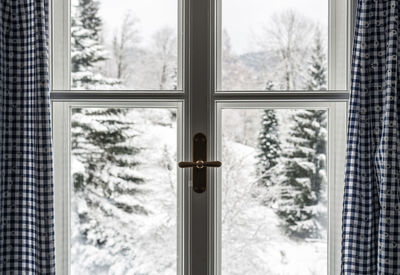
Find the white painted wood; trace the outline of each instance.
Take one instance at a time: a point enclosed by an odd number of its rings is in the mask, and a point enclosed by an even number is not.
[[[51,6],[50,21],[51,25],[50,30],[51,30],[50,37],[51,38],[50,43],[51,62],[50,71],[51,79],[50,83],[53,91],[56,90],[70,90],[70,15],[70,0],[53,0]]]

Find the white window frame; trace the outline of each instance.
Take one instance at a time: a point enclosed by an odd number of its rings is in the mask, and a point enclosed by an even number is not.
[[[218,20],[222,0],[178,0],[179,12],[178,36],[180,40],[178,53],[182,60],[177,60],[181,65],[178,74],[182,76],[182,89],[177,91],[70,91],[70,7],[69,0],[53,0],[51,8],[50,24],[51,96],[53,114],[54,164],[55,180],[56,254],[57,274],[69,274],[69,188],[70,184],[69,161],[69,142],[70,108],[77,106],[90,106],[169,107],[174,106],[179,109],[182,115],[178,123],[181,127],[178,136],[178,148],[182,147],[177,161],[191,159],[191,136],[198,131],[206,133],[210,140],[209,155],[216,159],[220,158],[220,112],[225,108],[327,108],[329,112],[329,199],[329,223],[334,226],[329,228],[329,275],[340,274],[341,211],[343,190],[345,150],[345,130],[350,83],[350,69],[352,33],[355,0],[329,0],[329,50],[328,54],[329,66],[328,84],[329,92],[302,91],[273,93],[265,91],[219,91],[220,60],[218,58],[221,44],[220,33],[215,30],[222,25]],[[180,172],[178,178],[182,196],[179,218],[181,222],[178,232],[183,235],[178,246],[179,253],[178,274],[205,275],[190,268],[194,263],[202,264],[197,257],[190,257],[191,247],[200,244],[190,242],[193,222],[191,217],[197,210],[204,215],[199,221],[206,222],[209,234],[204,246],[207,251],[207,259],[201,259],[207,263],[207,272],[211,275],[220,274],[219,234],[220,234],[218,193],[221,180],[219,172],[210,172],[208,191],[204,198],[199,199],[191,194],[190,180],[191,172],[187,170]],[[208,42],[209,48],[205,51],[192,44],[190,32],[196,32],[197,37]],[[204,65],[207,69],[207,76],[199,77],[191,74],[195,67],[194,63]],[[207,23],[207,31],[198,26],[205,22],[195,16],[198,12],[209,15],[215,20]],[[198,56],[197,52],[202,52],[203,56]],[[191,45],[186,50],[184,45]],[[184,182],[190,183],[184,187]]]

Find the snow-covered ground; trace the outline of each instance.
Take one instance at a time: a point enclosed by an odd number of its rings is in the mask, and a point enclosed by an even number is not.
[[[229,275],[249,274],[254,275],[321,275],[327,273],[327,239],[315,240],[294,240],[286,236],[282,231],[279,225],[280,221],[273,208],[260,204],[260,194],[264,193],[257,185],[257,174],[256,170],[257,152],[255,148],[224,139],[223,144],[223,151],[222,214],[222,274]],[[232,169],[237,166],[240,169]]]

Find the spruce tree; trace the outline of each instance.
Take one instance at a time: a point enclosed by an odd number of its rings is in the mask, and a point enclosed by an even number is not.
[[[327,112],[323,110],[296,110],[292,117],[293,124],[287,142],[289,147],[285,149],[283,174],[284,179],[280,193],[279,207],[276,212],[282,220],[282,226],[289,235],[303,238],[308,237],[320,237],[321,230],[326,230],[326,194],[327,190],[326,165],[327,121]],[[325,90],[327,86],[326,78],[326,58],[323,46],[321,32],[317,30],[315,36],[315,43],[308,73],[308,79],[305,88],[309,90]]]
[[[95,0],[79,0],[77,6],[74,6],[73,10],[71,26],[71,65],[72,87],[76,89],[108,89],[112,86],[120,84],[120,80],[104,77],[100,72],[100,67],[104,61],[108,59],[108,54],[105,50],[101,42],[101,37],[102,21],[98,14],[99,10],[99,2]]]
[[[327,185],[326,172],[326,140],[327,134],[326,130],[327,122],[326,110],[297,110],[292,117],[294,123],[287,141],[289,145],[284,154],[284,179],[282,183],[281,193],[277,213],[283,221],[282,225],[285,230],[290,236],[294,236],[302,238],[309,237],[320,237],[320,230],[325,228],[325,211],[323,206],[326,201],[326,189]]]
[[[320,237],[321,230],[326,229],[326,193],[327,183],[326,172],[327,112],[324,110],[296,110],[292,117],[294,123],[287,140],[288,145],[285,149],[284,160],[284,167],[283,171],[284,179],[282,183],[279,205],[277,212],[278,216],[283,220],[282,225],[288,235],[304,238],[307,237]]]
[[[133,260],[139,252],[131,245],[138,242],[135,235],[118,228],[126,227],[129,222],[129,229],[138,230],[138,225],[134,223],[141,217],[148,215],[150,210],[146,208],[146,197],[148,193],[144,179],[137,168],[139,161],[136,157],[140,149],[135,145],[136,135],[133,124],[127,116],[129,109],[103,108],[86,108],[73,110],[72,121],[72,180],[73,180],[71,201],[72,215],[72,234],[71,238],[74,260],[83,253],[98,253],[97,259],[101,259],[102,263],[93,264],[92,274],[99,272],[95,269],[103,265],[104,270],[113,265],[108,259],[123,256]]]
[[[273,170],[272,168],[277,165],[281,150],[280,145],[279,135],[278,128],[278,120],[276,116],[276,111],[273,109],[265,109],[263,113],[261,120],[261,129],[258,140],[261,153],[258,155],[261,175],[262,175],[262,181],[263,185],[268,186],[272,185],[271,178]],[[273,90],[273,83],[269,80],[266,85],[266,90],[270,91]]]
[[[136,252],[128,245],[135,243],[134,236],[117,229],[125,226],[127,217],[148,215],[148,211],[141,200],[146,193],[143,177],[137,172],[138,159],[136,157],[140,150],[135,144],[134,124],[128,119],[129,109],[115,108],[75,108],[72,113],[72,178],[73,182],[71,199],[73,231],[71,239],[74,249],[84,249],[73,252],[75,256],[91,251],[99,253],[98,258],[104,260],[108,259],[113,255],[125,255],[133,260]],[[71,36],[72,70],[72,87],[79,89],[109,89],[113,86],[119,84],[119,81],[105,77],[100,72],[100,67],[107,58],[107,54],[102,44],[101,33],[102,21],[98,14],[99,8],[99,2],[95,0],[79,0],[73,11]],[[94,264],[92,273],[98,273]],[[105,267],[110,263],[102,262]]]
[[[133,124],[125,117],[129,109],[99,108],[86,108],[73,110],[72,131],[72,153],[76,161],[82,165],[82,170],[73,174],[74,192],[90,193],[93,192],[103,197],[109,199],[107,202],[128,213],[133,213],[146,214],[146,210],[138,203],[126,203],[118,202],[117,196],[141,193],[140,189],[144,181],[142,177],[136,174],[135,169],[139,162],[134,158],[140,150],[132,145],[135,136],[132,132]]]
[[[312,51],[311,57],[310,66],[308,70],[308,75],[305,88],[308,90],[327,90],[327,71],[326,52],[323,45],[323,38],[320,30],[316,29],[315,33],[314,44]]]

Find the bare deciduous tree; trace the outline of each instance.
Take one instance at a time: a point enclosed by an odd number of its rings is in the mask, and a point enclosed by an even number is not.
[[[298,83],[303,80],[305,71],[304,66],[306,62],[309,47],[312,43],[313,31],[313,23],[293,10],[288,10],[278,14],[273,15],[270,22],[267,27],[264,28],[264,38],[260,40],[262,47],[276,53],[276,57],[278,58],[278,67],[275,71],[281,87],[278,88],[285,90],[293,90],[301,88]]]
[[[158,71],[159,87],[160,90],[164,90],[169,88],[176,83],[169,83],[172,81],[177,81],[173,79],[177,65],[176,61],[177,47],[177,40],[175,35],[173,29],[166,27],[156,32],[153,37],[155,54],[157,68],[155,69]]]
[[[130,62],[129,62],[134,54],[140,39],[137,28],[134,26],[138,23],[138,19],[130,12],[127,12],[124,17],[120,26],[120,30],[115,33],[113,39],[113,53],[116,66],[116,77],[119,79],[124,79],[129,77],[129,66]]]

